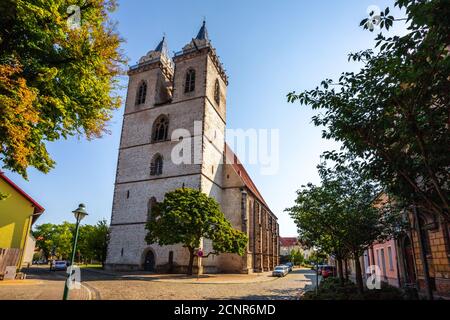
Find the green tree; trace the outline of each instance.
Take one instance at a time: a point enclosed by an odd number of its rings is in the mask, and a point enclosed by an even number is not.
[[[360,72],[343,72],[337,82],[329,79],[323,81],[319,87],[298,94],[294,92],[288,93],[288,101],[297,101],[321,112],[312,118],[315,125],[325,127],[323,138],[339,140],[343,146],[342,152],[327,152],[326,157],[333,159],[341,157],[351,159],[362,158],[364,171],[374,180],[379,181],[388,193],[397,197],[399,203],[411,204],[418,200],[425,210],[433,213],[438,217],[449,219],[450,179],[450,154],[449,113],[450,97],[450,8],[448,0],[419,1],[415,0],[397,0],[394,5],[405,10],[408,29],[407,35],[388,37],[381,33],[375,38],[377,51],[367,50],[350,55],[348,59],[364,64]],[[381,15],[381,27],[389,28],[396,19],[390,15],[388,7]],[[367,18],[360,23],[366,28],[370,27]]]
[[[44,223],[46,224],[37,225],[33,231],[32,232],[33,235],[36,240],[36,247],[40,248],[42,250],[45,257],[47,260],[50,256],[52,251],[53,245],[53,241],[52,237],[54,228],[55,225],[50,223]]]
[[[337,195],[333,189],[322,186],[317,186],[310,183],[303,186],[297,192],[296,206],[286,209],[290,214],[297,226],[301,243],[311,248],[315,248],[322,253],[329,255],[333,255],[336,259],[338,265],[339,277],[343,283],[344,276],[342,272],[342,261],[349,253],[349,249],[343,245],[343,230],[336,227],[341,209],[338,204]],[[318,258],[314,256],[312,259]]]
[[[366,179],[354,165],[349,167],[338,164],[333,168],[327,168],[325,164],[318,167],[322,182],[321,186],[308,185],[299,190],[295,206],[287,210],[298,226],[300,237],[306,237],[311,244],[325,253],[337,255],[337,258],[341,260],[340,267],[340,277],[343,281],[342,268],[342,260],[348,253],[355,261],[355,270],[358,289],[362,294],[363,288],[362,272],[359,258],[374,241],[381,241],[395,236],[400,226],[400,215],[396,212],[382,212],[373,206],[373,201],[379,192],[379,188],[371,181]]]
[[[17,172],[26,178],[28,166],[32,166],[45,173],[55,166],[46,148],[46,142],[75,135],[84,136],[88,139],[99,137],[107,131],[107,124],[112,116],[112,112],[120,106],[120,100],[116,93],[118,86],[117,76],[122,72],[122,67],[125,60],[119,48],[121,41],[109,16],[116,7],[116,0],[2,0],[0,6],[0,159],[3,163],[3,167]],[[79,6],[81,20],[79,25],[67,23],[76,20]]]
[[[93,231],[90,235],[88,239],[88,247],[90,252],[93,259],[102,263],[102,267],[104,265],[106,258],[108,242],[109,242],[109,228],[106,220],[101,220],[94,226]]]
[[[158,204],[155,211],[154,209],[146,226],[148,232],[146,238],[148,244],[156,243],[162,246],[166,245],[181,244],[188,249],[190,258],[188,268],[188,274],[192,276],[194,259],[196,255],[196,250],[200,245],[202,239],[208,239],[212,240],[213,251],[203,255],[206,257],[222,253],[235,253],[241,255],[245,254],[245,250],[248,239],[244,233],[233,228],[231,224],[224,216],[217,201],[198,190],[187,188],[180,188],[166,194],[163,202]]]
[[[64,259],[68,259],[71,253],[75,228],[75,224],[64,222],[59,225],[48,223],[36,226],[35,230],[32,232],[36,240],[36,246],[42,250],[47,260],[53,253],[58,257]],[[78,262],[85,262],[93,260],[99,261],[103,264],[106,258],[106,252],[109,239],[109,232],[106,220],[101,220],[95,225],[84,225],[80,226],[79,233],[76,258]]]
[[[94,259],[94,254],[90,244],[92,240],[91,239],[95,233],[95,226],[91,225],[81,225],[79,228],[79,234],[77,243],[77,247],[76,258],[79,264],[81,262],[88,263]]]
[[[313,250],[309,257],[309,262],[313,264],[317,264],[324,263],[326,260],[328,256],[323,252],[320,250],[316,250]]]
[[[42,249],[48,260],[53,252],[55,256],[63,259],[67,259],[70,255],[72,247],[72,243],[73,233],[75,228],[74,224],[68,222],[64,222],[59,225],[48,223],[37,226],[33,234],[36,240],[36,246]]]
[[[302,252],[299,250],[295,250],[295,249],[291,251],[289,255],[289,260],[295,265],[302,265],[304,262],[304,256]]]

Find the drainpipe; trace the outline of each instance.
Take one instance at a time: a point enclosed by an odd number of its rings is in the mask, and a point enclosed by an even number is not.
[[[241,219],[242,223],[241,230],[247,235],[248,235],[247,226],[248,222],[247,215],[247,193],[245,189],[246,188],[241,188],[241,197],[242,195],[241,202]],[[246,250],[244,265],[248,273],[248,271],[248,245],[247,243]]]
[[[244,188],[241,188],[241,197],[242,195],[241,202],[241,210],[242,228],[242,232],[243,232],[247,234],[247,193]]]
[[[256,236],[257,238],[256,231],[256,201],[254,201],[253,206],[253,245],[252,251],[253,253],[253,271],[255,271],[256,267]]]
[[[396,270],[398,287],[400,288],[402,287],[402,283],[401,278],[399,261],[402,256],[402,254],[400,250],[399,249],[399,244],[397,240],[398,239],[394,239],[394,245],[396,256],[395,254],[396,264]]]

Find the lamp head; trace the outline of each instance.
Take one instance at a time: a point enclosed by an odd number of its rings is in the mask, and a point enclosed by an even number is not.
[[[81,221],[84,217],[88,215],[86,208],[84,204],[79,204],[79,206],[76,210],[72,211],[77,221]]]

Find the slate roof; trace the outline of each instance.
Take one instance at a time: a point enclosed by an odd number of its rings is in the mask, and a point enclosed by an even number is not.
[[[204,19],[202,26],[199,31],[195,39],[200,40],[209,40],[208,33],[206,27],[206,22]]]
[[[227,164],[231,164],[236,173],[240,176],[246,187],[253,193],[256,198],[270,210],[262,195],[250,177],[248,173],[245,168],[239,160],[236,155],[228,145],[229,144],[225,144],[225,153]]]

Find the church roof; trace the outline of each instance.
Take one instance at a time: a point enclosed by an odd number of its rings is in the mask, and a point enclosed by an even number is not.
[[[240,176],[245,185],[253,194],[266,208],[270,210],[262,195],[250,177],[248,173],[245,168],[239,160],[236,155],[228,145],[229,144],[225,143],[225,153],[227,164],[231,164],[236,173]]]
[[[206,27],[206,22],[204,19],[202,26],[199,31],[195,39],[200,40],[209,40],[208,33]]]

